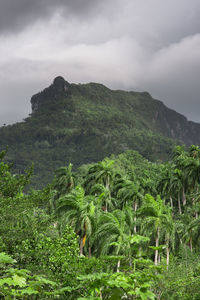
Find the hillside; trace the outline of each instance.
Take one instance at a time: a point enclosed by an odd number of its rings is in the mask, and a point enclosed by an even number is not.
[[[33,178],[33,185],[39,186],[50,181],[56,168],[72,162],[75,168],[83,164],[98,161],[109,155],[121,153],[128,149],[136,150],[149,160],[167,159],[175,143],[200,144],[200,124],[188,121],[184,116],[168,108],[160,101],[153,99],[148,92],[138,92],[114,91],[100,84],[95,83],[83,84],[70,84],[61,77],[57,77],[49,87],[31,98],[32,114],[22,122],[0,128],[0,148],[4,149],[8,146],[7,160],[14,163],[14,168],[21,172],[25,167],[30,166],[33,161],[35,165],[35,174]]]

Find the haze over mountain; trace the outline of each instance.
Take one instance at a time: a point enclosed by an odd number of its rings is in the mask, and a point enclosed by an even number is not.
[[[119,90],[112,90],[101,84],[96,83],[80,84],[71,84],[60,76],[55,78],[51,85],[31,98],[32,114],[22,122],[0,128],[0,147],[2,151],[8,144],[8,152],[7,157],[8,161],[14,163],[15,169],[20,172],[34,162],[35,166],[35,176],[33,180],[36,185],[44,184],[50,181],[57,167],[73,163],[75,168],[83,164],[98,161],[112,154],[118,154],[130,149],[135,150],[150,160],[167,159],[171,154],[175,143],[183,143],[187,145],[200,144],[200,124],[189,121],[182,115],[166,107],[161,101],[153,99],[148,92],[130,92]]]

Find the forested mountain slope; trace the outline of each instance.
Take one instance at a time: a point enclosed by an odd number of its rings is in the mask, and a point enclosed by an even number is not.
[[[22,122],[0,128],[0,149],[8,148],[7,160],[13,162],[15,170],[20,171],[34,162],[35,166],[33,181],[36,185],[49,182],[56,168],[72,162],[76,168],[84,163],[98,161],[109,155],[121,153],[128,149],[136,150],[149,160],[165,159],[169,156],[175,143],[200,144],[200,124],[188,121],[184,116],[168,108],[160,101],[154,99],[146,92],[141,93],[137,92],[114,91],[100,84],[93,83],[85,84],[70,84],[61,77],[56,77],[52,85],[31,98],[32,114]]]

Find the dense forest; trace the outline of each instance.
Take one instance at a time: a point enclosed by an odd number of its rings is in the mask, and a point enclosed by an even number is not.
[[[71,164],[58,168],[52,181],[41,190],[31,189],[24,191],[34,176],[32,166],[19,174],[13,174],[12,165],[6,162],[6,151],[2,151],[0,157],[0,299],[112,299],[167,299],[200,299],[200,249],[200,148],[193,145],[186,149],[182,146],[175,147],[171,159],[165,163],[151,162],[135,151],[129,150],[117,155],[111,155],[96,163],[84,164],[74,171]]]

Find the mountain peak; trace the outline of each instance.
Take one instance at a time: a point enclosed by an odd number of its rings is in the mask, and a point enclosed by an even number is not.
[[[56,101],[61,98],[68,93],[68,88],[69,90],[70,83],[65,80],[62,76],[58,76],[53,80],[53,84],[52,84],[47,88],[43,90],[43,91],[36,94],[31,98],[32,112],[34,113],[47,105],[50,105],[50,103],[54,103]]]
[[[58,76],[54,79],[53,84],[53,86],[57,89],[62,90],[68,88],[69,84],[62,76]]]
[[[62,82],[63,84],[65,81],[65,80],[62,76],[59,76],[55,77],[55,78],[53,82],[53,84],[57,85],[55,84],[60,83]]]

